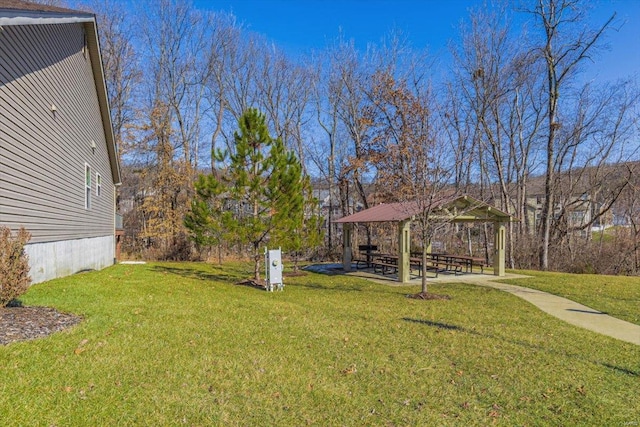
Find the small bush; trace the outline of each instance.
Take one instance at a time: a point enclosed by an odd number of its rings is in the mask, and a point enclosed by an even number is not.
[[[28,257],[24,251],[24,246],[29,240],[31,236],[24,228],[21,228],[15,237],[12,237],[10,229],[6,227],[0,227],[0,307],[4,307],[19,296],[26,292],[31,281],[29,273]]]

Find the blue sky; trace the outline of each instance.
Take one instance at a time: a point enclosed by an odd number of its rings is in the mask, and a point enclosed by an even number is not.
[[[232,12],[248,29],[263,35],[292,55],[308,53],[312,50],[320,50],[341,31],[347,39],[353,39],[359,47],[364,49],[368,43],[378,43],[391,29],[400,29],[408,38],[414,48],[428,48],[429,52],[446,61],[448,40],[457,39],[460,23],[469,16],[469,9],[483,5],[484,0],[268,0],[195,0],[196,7],[203,9]],[[609,80],[634,75],[640,77],[640,0],[592,1],[591,22],[602,25],[613,12],[617,11],[616,26],[621,29],[609,33],[606,40],[611,49],[600,55],[588,73],[588,77]]]

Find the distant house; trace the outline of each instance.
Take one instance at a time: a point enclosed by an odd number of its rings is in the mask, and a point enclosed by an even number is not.
[[[620,162],[596,168],[594,167],[572,170],[574,183],[570,181],[569,173],[559,177],[558,191],[553,209],[554,220],[562,222],[563,226],[572,232],[587,235],[593,231],[598,231],[614,226],[623,226],[628,224],[630,212],[628,212],[623,200],[619,200],[618,196],[625,184],[634,188],[638,188],[638,179],[640,172],[640,162]],[[543,175],[529,179],[526,212],[526,219],[529,225],[529,230],[533,234],[540,223],[545,197]]]
[[[116,248],[115,189],[120,183],[120,174],[110,116],[94,14],[15,0],[0,0],[0,226],[8,226],[14,231],[23,225],[33,236],[26,250],[30,258],[30,273],[35,283],[89,269],[101,269],[114,263]]]

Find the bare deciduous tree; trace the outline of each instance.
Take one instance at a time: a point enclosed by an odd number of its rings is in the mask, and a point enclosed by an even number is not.
[[[531,171],[531,161],[542,118],[540,100],[535,94],[540,92],[538,75],[533,56],[517,50],[519,45],[510,37],[513,32],[505,21],[503,10],[490,14],[478,11],[472,14],[469,32],[464,31],[462,43],[454,53],[456,61],[456,87],[458,95],[453,95],[467,120],[456,119],[454,128],[458,129],[474,124],[469,143],[472,147],[464,154],[473,153],[470,157],[479,160],[480,196],[485,199],[487,195],[505,211],[526,218],[526,184]],[[507,231],[509,244],[508,259],[511,268],[515,267],[514,251],[515,227],[510,223]],[[525,230],[521,227],[517,230],[522,234]],[[465,159],[470,168],[470,160]]]
[[[422,250],[422,295],[427,295],[427,255],[432,239],[437,231],[446,225],[448,221],[436,220],[435,214],[446,197],[451,197],[455,192],[451,179],[456,168],[451,161],[460,158],[451,153],[450,146],[443,141],[444,132],[437,106],[426,79],[415,79],[397,80],[391,74],[382,72],[376,75],[373,83],[372,100],[375,107],[370,116],[374,128],[373,137],[367,146],[369,151],[368,156],[377,171],[377,180],[391,201],[403,202],[414,218]]]
[[[537,24],[544,34],[541,45],[537,50],[545,64],[547,108],[546,114],[547,130],[545,149],[545,198],[543,204],[539,233],[540,245],[540,269],[549,269],[549,253],[554,211],[557,201],[558,181],[559,175],[565,166],[563,158],[568,149],[584,143],[585,139],[576,140],[576,134],[571,130],[566,130],[568,117],[564,110],[568,107],[561,101],[570,96],[572,80],[581,65],[593,55],[602,36],[611,25],[615,15],[610,18],[602,25],[594,30],[590,29],[576,30],[584,21],[584,5],[578,0],[538,0],[536,6],[531,12],[537,20]],[[561,131],[566,135],[573,135],[573,137],[561,139],[559,135]]]
[[[109,100],[112,124],[117,145],[121,156],[125,156],[134,144],[134,136],[132,132],[136,118],[135,91],[137,86],[141,81],[141,72],[137,59],[137,53],[134,47],[133,36],[133,29],[130,22],[127,18],[127,12],[122,3],[111,0],[95,0],[88,5],[97,16],[105,78]]]

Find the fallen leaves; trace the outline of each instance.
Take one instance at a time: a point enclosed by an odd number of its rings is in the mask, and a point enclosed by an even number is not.
[[[86,349],[84,346],[90,341],[87,339],[83,339],[79,344],[75,350],[74,349],[74,354],[79,355],[85,351]]]
[[[341,371],[343,375],[349,375],[354,374],[357,372],[357,368],[355,364],[352,365],[346,368]]]
[[[493,418],[493,423],[495,423],[497,419],[501,417],[501,412],[500,412],[502,409],[499,405],[494,403],[491,408],[487,414],[488,418]]]

